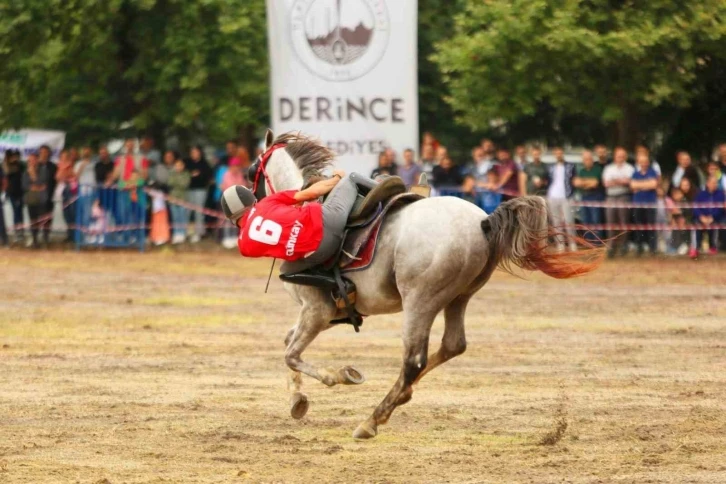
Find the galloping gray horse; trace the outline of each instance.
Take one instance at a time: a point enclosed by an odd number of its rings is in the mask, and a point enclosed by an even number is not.
[[[567,278],[593,271],[602,261],[602,251],[590,247],[579,252],[555,253],[548,250],[548,237],[567,237],[549,224],[544,199],[537,197],[521,197],[504,203],[489,216],[474,204],[452,197],[427,198],[404,207],[387,217],[381,230],[376,257],[369,268],[347,275],[357,286],[357,308],[362,314],[371,315],[403,312],[403,365],[398,380],[370,417],[358,426],[352,436],[361,439],[376,437],[378,426],[387,422],[395,408],[411,400],[414,385],[428,372],[466,350],[464,316],[469,299],[485,285],[498,266],[508,270],[513,266],[529,270],[539,270],[553,277]],[[310,404],[301,390],[303,373],[327,385],[363,383],[364,379],[361,373],[349,365],[338,370],[322,369],[302,360],[301,354],[321,332],[334,327],[329,321],[345,316],[322,289],[285,283],[285,289],[301,306],[297,322],[287,335],[285,360],[290,369],[291,413],[294,418],[303,418]],[[269,130],[266,137],[266,149],[282,144],[271,153],[262,171],[267,193],[301,188],[305,180],[320,176],[332,166],[334,154],[314,140],[298,134],[285,134],[274,140]],[[429,357],[428,351],[430,331],[435,318],[443,309],[445,318],[445,329],[440,348]]]

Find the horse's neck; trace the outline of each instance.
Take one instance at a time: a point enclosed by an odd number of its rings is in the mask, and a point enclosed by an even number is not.
[[[266,167],[268,177],[274,191],[277,192],[289,190],[299,190],[303,184],[303,179],[300,171],[293,160],[287,155],[277,157],[275,153]]]

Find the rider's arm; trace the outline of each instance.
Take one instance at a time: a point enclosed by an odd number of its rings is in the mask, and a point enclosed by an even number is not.
[[[294,196],[295,200],[299,202],[314,200],[329,193],[337,184],[342,178],[342,172],[336,171],[333,177],[316,183],[304,190],[298,191]]]

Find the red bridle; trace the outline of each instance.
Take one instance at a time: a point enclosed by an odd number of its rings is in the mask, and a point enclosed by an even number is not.
[[[275,190],[266,172],[266,165],[272,155],[277,149],[286,147],[284,143],[280,143],[272,146],[261,155],[260,156],[257,161],[258,167],[255,174],[255,178],[253,182],[253,193],[256,195],[261,174],[273,193],[275,195]]]

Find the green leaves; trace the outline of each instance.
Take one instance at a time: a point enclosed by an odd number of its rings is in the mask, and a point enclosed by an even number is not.
[[[465,12],[455,17],[453,37],[438,43],[432,59],[440,68],[450,92],[449,101],[461,122],[477,130],[486,130],[492,121],[501,118],[514,121],[530,116],[543,101],[550,104],[561,114],[587,114],[606,122],[622,119],[626,107],[644,113],[666,106],[685,106],[698,92],[699,72],[709,56],[722,56],[726,49],[726,31],[722,19],[726,19],[726,3],[720,0],[707,0],[700,2],[679,2],[660,0],[645,2],[615,2],[603,0],[466,0]]]
[[[136,130],[165,128],[171,134],[181,129],[186,134],[197,133],[219,139],[235,136],[241,128],[264,123],[268,111],[265,0],[107,0],[100,2],[93,0],[56,1],[40,0],[7,0],[0,5],[0,128],[30,126],[65,129],[71,142],[95,141],[115,135],[122,124],[131,121]]]

